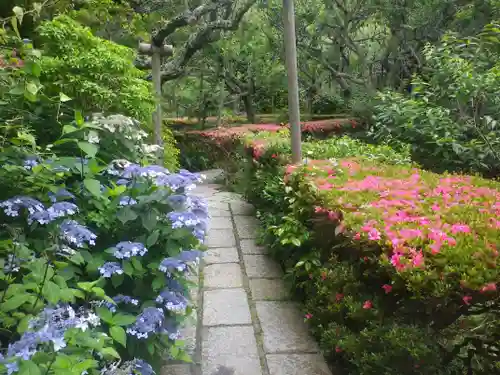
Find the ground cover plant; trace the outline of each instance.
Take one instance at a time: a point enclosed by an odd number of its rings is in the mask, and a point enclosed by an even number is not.
[[[424,171],[411,163],[410,150],[396,152],[387,146],[377,147],[347,138],[304,143],[304,160],[301,166],[289,166],[290,148],[288,141],[273,134],[260,133],[249,137],[240,151],[245,157],[240,175],[247,198],[257,205],[264,230],[261,238],[287,271],[287,277],[304,304],[304,317],[330,361],[353,374],[487,374],[498,373],[499,299],[497,291],[500,199],[500,184],[473,176],[437,174]]]

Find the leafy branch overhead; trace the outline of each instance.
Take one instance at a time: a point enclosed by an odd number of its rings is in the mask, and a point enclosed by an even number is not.
[[[208,0],[193,10],[188,10],[171,19],[166,25],[155,33],[152,37],[153,45],[160,46],[171,38],[175,32],[182,28],[196,24],[200,22],[199,27],[193,31],[182,45],[174,49],[174,56],[162,66],[162,82],[170,81],[183,75],[188,62],[199,51],[209,44],[218,41],[222,36],[223,31],[236,31],[243,17],[257,0],[244,0],[238,3],[228,0]]]

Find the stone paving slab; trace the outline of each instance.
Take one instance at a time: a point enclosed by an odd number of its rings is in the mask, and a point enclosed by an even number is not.
[[[161,375],[191,375],[190,365],[188,364],[179,364],[175,365],[169,365],[163,366],[161,371]]]
[[[254,206],[250,204],[243,201],[239,202],[234,202],[230,203],[231,210],[233,215],[253,216],[255,214],[255,210]]]
[[[268,251],[264,246],[260,246],[255,243],[255,240],[251,239],[242,239],[240,242],[240,246],[243,254],[266,254],[269,252]]]
[[[290,298],[290,293],[285,287],[284,283],[282,279],[250,279],[249,282],[251,292],[252,300],[256,301],[261,300],[275,300],[273,301],[282,300],[286,300]]]
[[[242,281],[242,274],[240,266],[238,263],[223,263],[219,264],[214,264],[204,267],[204,288],[234,288],[243,286]]]
[[[236,241],[235,236],[232,229],[214,229],[209,231],[206,242],[207,247],[211,248],[216,247],[214,248],[225,247],[232,247],[236,246]]]
[[[230,216],[222,216],[218,217],[212,217],[209,224],[209,228],[210,230],[217,229],[233,229],[233,224],[232,220]]]
[[[249,278],[279,278],[283,276],[283,273],[279,265],[266,255],[248,255],[244,254],[243,257],[246,273]]]
[[[235,225],[236,225],[237,234],[240,239],[253,239],[257,238],[258,220],[253,217],[249,216],[234,216]]]
[[[205,252],[203,259],[204,263],[208,265],[208,264],[221,263],[237,263],[240,261],[238,252],[236,248],[232,247],[228,248],[212,248]]]
[[[204,292],[203,315],[203,325],[206,326],[231,325],[252,324],[251,317],[246,293],[244,289],[218,289]]]
[[[289,352],[298,352],[311,353],[318,352],[318,346],[311,338],[298,308],[297,305],[291,302],[272,302],[256,301],[256,309],[263,332],[263,341],[264,351],[271,354]]]
[[[332,375],[322,355],[316,354],[272,354],[266,356],[268,366],[270,375]]]
[[[239,327],[217,327],[204,329],[202,345],[202,375],[262,375],[253,326],[241,326]]]

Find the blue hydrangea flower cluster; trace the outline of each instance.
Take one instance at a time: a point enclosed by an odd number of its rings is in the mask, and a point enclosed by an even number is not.
[[[201,251],[195,250],[190,250],[188,251],[183,251],[176,257],[168,257],[164,259],[160,262],[159,269],[160,271],[166,273],[167,277],[171,277],[174,271],[183,272],[188,271],[188,265],[193,264],[198,264],[199,261],[203,254]]]
[[[187,308],[188,302],[187,298],[182,295],[182,294],[172,291],[167,287],[160,294],[156,299],[156,302],[160,304],[170,311],[176,313],[181,313],[185,312],[186,308]]]
[[[56,202],[52,206],[45,210],[36,212],[28,217],[28,223],[31,224],[36,221],[41,224],[47,224],[59,218],[76,214],[79,210],[77,206],[73,203],[69,202]]]
[[[126,206],[133,205],[137,204],[137,202],[134,198],[127,196],[122,196],[121,198],[120,196],[119,205],[122,206]]]
[[[150,307],[146,307],[142,312],[137,318],[135,323],[131,327],[127,328],[126,332],[140,339],[148,338],[150,334],[159,333],[165,321],[165,316],[163,310],[160,308]]]
[[[120,304],[127,304],[135,306],[139,306],[139,300],[136,299],[129,296],[126,296],[120,294],[112,298],[114,302],[114,303],[109,302],[101,300],[101,301],[94,302],[93,304],[97,306],[104,306],[114,313],[117,311],[117,305]]]
[[[105,278],[110,278],[114,274],[120,275],[123,274],[123,269],[122,269],[120,264],[116,262],[105,262],[99,269],[100,274]]]
[[[73,220],[66,220],[60,225],[61,235],[62,239],[66,241],[69,244],[75,245],[77,247],[82,248],[86,244],[91,245],[95,245],[95,240],[98,237],[87,228],[77,222]]]
[[[13,217],[18,217],[23,209],[26,209],[30,215],[32,215],[45,209],[44,205],[39,201],[33,198],[25,196],[15,196],[15,197],[8,199],[4,201],[0,202],[0,207],[3,208],[5,215]]]
[[[52,343],[53,349],[56,353],[67,345],[63,336],[68,329],[75,328],[85,331],[90,327],[94,327],[100,324],[100,320],[96,314],[82,308],[76,312],[70,305],[64,305],[53,308],[47,307],[40,313],[38,317],[30,321],[28,331],[24,333],[18,341],[10,344],[7,350],[7,359],[17,358],[24,360],[29,360],[37,351],[40,345]],[[11,368],[15,367],[11,361]]]
[[[40,160],[37,156],[29,156],[24,160],[23,165],[26,170],[30,170],[34,167],[38,165]]]
[[[101,375],[121,375],[125,374],[130,375],[154,375],[156,374],[153,368],[148,363],[141,359],[134,359],[131,361],[127,361],[122,363],[118,362],[112,363],[107,367],[101,370]]]
[[[146,254],[148,250],[142,243],[126,241],[125,242],[121,242],[115,245],[114,250],[114,256],[118,259],[127,259],[133,256],[142,256]]]
[[[51,192],[48,193],[49,199],[50,199],[52,203],[56,203],[59,199],[71,199],[71,200],[75,199],[75,196],[71,193],[65,189],[62,188],[58,190],[55,193]]]

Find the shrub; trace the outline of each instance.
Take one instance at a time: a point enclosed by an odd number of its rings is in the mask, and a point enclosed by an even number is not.
[[[376,139],[397,143],[402,142],[411,144],[415,160],[426,167],[436,171],[452,170],[454,171],[479,172],[492,177],[499,175],[500,152],[500,133],[497,126],[500,103],[495,92],[500,80],[498,60],[499,29],[493,24],[488,26],[477,36],[462,40],[453,35],[446,36],[439,47],[429,47],[425,50],[426,64],[426,73],[422,76],[414,78],[412,97],[390,92],[380,94],[374,106],[374,116],[371,130],[372,136]]]
[[[84,113],[98,112],[111,113],[119,113],[136,119],[149,128],[154,107],[154,97],[149,83],[143,79],[144,74],[133,66],[133,62],[135,55],[131,49],[94,36],[90,30],[67,16],[62,15],[41,24],[37,30],[40,39],[35,41],[43,46],[43,54],[40,61],[41,69],[40,82],[43,87],[44,94],[50,97],[59,96],[59,92],[63,92],[67,101],[71,100],[71,105]],[[43,136],[43,130],[37,131]],[[57,130],[53,131],[57,135]]]
[[[200,177],[184,170],[176,175],[159,166],[141,166],[124,160],[116,161],[108,166],[100,164],[97,158],[58,157],[55,153],[33,153],[31,149],[24,159],[9,159],[0,171],[2,182],[8,176],[17,175],[17,195],[2,202],[4,229],[1,234],[2,293],[0,308],[2,327],[2,346],[8,348],[3,364],[11,373],[44,372],[51,368],[57,373],[97,373],[98,369],[110,368],[111,362],[121,358],[123,370],[150,366],[135,358],[148,360],[158,368],[158,359],[167,356],[188,360],[179,338],[178,327],[190,312],[187,274],[201,254],[197,249],[203,236],[207,215],[206,206],[199,198],[186,196],[186,190]],[[90,156],[88,147],[79,142],[81,152]],[[4,147],[2,155],[10,151]]]
[[[298,297],[304,302],[305,317],[330,362],[342,367],[350,374],[442,374],[456,375],[466,373],[489,374],[498,372],[497,346],[499,327],[497,281],[500,184],[472,176],[440,175],[424,171],[411,164],[409,152],[396,152],[389,147],[368,145],[345,137],[303,143],[305,159],[302,166],[290,166],[290,147],[287,134],[260,133],[246,137],[245,148],[240,149],[246,158],[239,175],[248,198],[257,205],[263,229],[261,239],[270,246],[271,252],[282,263]]]

